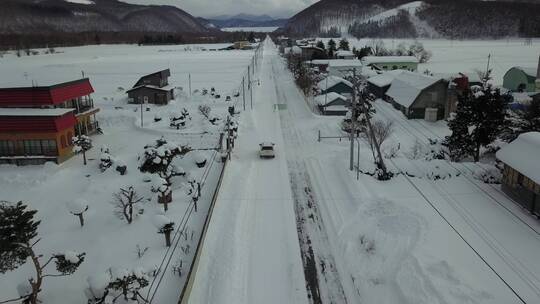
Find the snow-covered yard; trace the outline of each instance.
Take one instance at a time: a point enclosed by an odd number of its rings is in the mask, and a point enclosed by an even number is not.
[[[42,85],[76,79],[82,76],[89,77],[96,92],[92,95],[96,106],[101,109],[97,117],[104,134],[92,137],[94,147],[86,153],[89,161],[85,167],[80,154],[59,165],[48,163],[42,166],[19,167],[6,165],[0,166],[0,199],[14,202],[22,201],[38,211],[37,217],[41,222],[38,237],[42,239],[36,246],[36,251],[46,256],[67,250],[86,252],[85,260],[76,273],[66,278],[45,278],[41,298],[46,303],[86,303],[85,290],[91,281],[95,286],[102,281],[101,277],[126,269],[141,269],[149,276],[151,285],[143,290],[143,295],[153,297],[153,303],[176,303],[181,291],[222,165],[214,148],[218,146],[219,132],[223,129],[228,107],[237,103],[236,93],[253,55],[253,51],[215,51],[225,45],[158,46],[142,47],[130,45],[105,45],[56,49],[56,54],[21,57],[9,54],[0,59],[0,87]],[[143,154],[145,145],[152,144],[162,137],[170,143],[188,146],[195,150],[175,159],[174,165],[186,174],[172,178],[173,199],[166,214],[151,189],[154,182],[148,176],[156,174],[140,173],[138,157]],[[166,106],[144,105],[143,110],[143,127],[141,127],[141,106],[128,104],[125,91],[133,85],[139,77],[169,67],[172,75],[168,82],[175,88],[176,99]],[[114,214],[113,194],[131,185],[143,199],[133,222],[129,224]],[[32,266],[28,263],[15,271],[0,275],[0,301],[17,297],[17,285],[34,274]],[[127,174],[122,176],[112,167],[102,173],[99,168],[100,148],[107,146],[115,160],[127,164]],[[157,233],[156,222],[162,214],[175,223],[171,248],[166,248],[164,235]],[[77,217],[69,213],[68,204],[79,199],[87,201],[89,208],[84,214],[85,225],[81,228]],[[202,182],[201,198],[195,213],[190,193],[191,181]],[[185,109],[189,114],[185,126],[178,129],[169,127],[169,118],[180,114]],[[208,106],[208,118],[199,110],[199,106]],[[206,165],[200,169],[195,163],[206,158]],[[210,95],[211,87],[221,96],[217,98]],[[181,266],[182,276],[172,270]],[[189,91],[189,74],[192,81],[192,95]],[[208,95],[203,95],[203,89],[208,89]],[[47,272],[55,272],[51,265]]]

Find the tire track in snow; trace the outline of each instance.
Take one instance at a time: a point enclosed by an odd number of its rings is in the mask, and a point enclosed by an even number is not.
[[[284,140],[288,147],[287,152],[287,162],[294,201],[298,235],[300,243],[306,283],[310,300],[312,304],[333,303],[348,303],[345,295],[332,253],[330,243],[321,217],[319,213],[316,196],[312,191],[312,187],[308,172],[304,161],[298,161],[302,157],[295,152],[301,145],[301,141],[295,126],[291,122],[293,118],[289,110],[280,112],[281,123]],[[279,88],[275,64],[272,62],[272,77],[275,85],[276,95],[283,103],[289,104],[286,94]]]

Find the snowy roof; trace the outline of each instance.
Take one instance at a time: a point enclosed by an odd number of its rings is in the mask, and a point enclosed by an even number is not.
[[[369,77],[367,81],[370,83],[374,84],[375,86],[382,87],[390,85],[391,83],[397,75],[401,74],[405,70],[395,70],[391,71],[385,72],[384,73],[376,75],[376,76]]]
[[[329,67],[360,67],[362,66],[362,62],[360,60],[354,59],[335,59],[333,60],[329,60],[328,63]]]
[[[293,46],[291,50],[291,53],[296,54],[301,54],[302,51],[300,47],[296,46]]]
[[[537,75],[537,68],[535,67],[527,67],[515,66],[517,67],[512,67],[514,68],[522,71],[528,76],[532,77],[536,77]]]
[[[146,88],[158,90],[167,91],[171,91],[173,88],[173,86],[169,85],[168,86],[160,87],[152,85],[139,85],[141,86],[134,87],[131,89],[126,91],[126,92],[130,92],[136,90],[140,88]]]
[[[511,167],[534,181],[535,183],[540,184],[540,163],[536,156],[540,155],[540,132],[530,132],[519,135],[519,137],[509,144],[501,148],[496,154],[497,158]]]
[[[413,56],[366,56],[362,58],[362,60],[366,66],[367,65],[375,63],[388,63],[407,62],[417,63],[419,62],[417,58]]]
[[[339,50],[335,53],[337,57],[338,56],[354,56],[354,53],[351,51],[343,50]]]
[[[340,77],[334,76],[328,76],[327,78],[320,81],[317,85],[318,88],[322,90],[326,90],[327,88],[331,88],[339,83],[343,83],[348,86],[352,88],[353,87],[352,83]]]
[[[404,71],[395,77],[387,93],[386,94],[392,98],[399,104],[407,107],[411,106],[421,92],[426,88],[441,80],[438,78],[432,77],[425,75],[408,71]]]
[[[324,107],[325,112],[326,111],[347,111],[350,109],[346,106],[342,105],[331,105]]]
[[[314,98],[315,102],[319,105],[324,105],[338,99],[345,100],[347,100],[347,98],[340,94],[334,92],[330,92],[330,93],[317,96]]]
[[[75,110],[72,108],[55,108],[51,109],[31,108],[0,108],[0,116],[45,116],[54,117],[61,116]]]

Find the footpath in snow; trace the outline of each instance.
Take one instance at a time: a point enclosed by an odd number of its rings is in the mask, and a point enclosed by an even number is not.
[[[271,71],[272,57],[265,55],[270,42],[265,41],[265,53],[259,75],[260,86],[255,89],[253,110],[244,112],[239,129],[239,136],[232,159],[226,171],[220,193],[204,245],[189,302],[194,303],[307,303],[307,296],[295,220],[294,207],[290,185],[279,115],[275,110],[276,97],[275,86]],[[261,160],[258,156],[258,144],[263,141],[270,141],[276,144],[276,158],[271,160]]]

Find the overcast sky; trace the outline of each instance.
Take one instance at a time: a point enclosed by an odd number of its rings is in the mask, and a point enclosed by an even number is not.
[[[289,17],[319,0],[120,0],[124,2],[143,4],[161,4],[174,5],[182,9],[195,16],[210,17],[227,14],[228,15],[235,15],[241,13],[254,14],[259,15],[266,14],[277,17]]]

